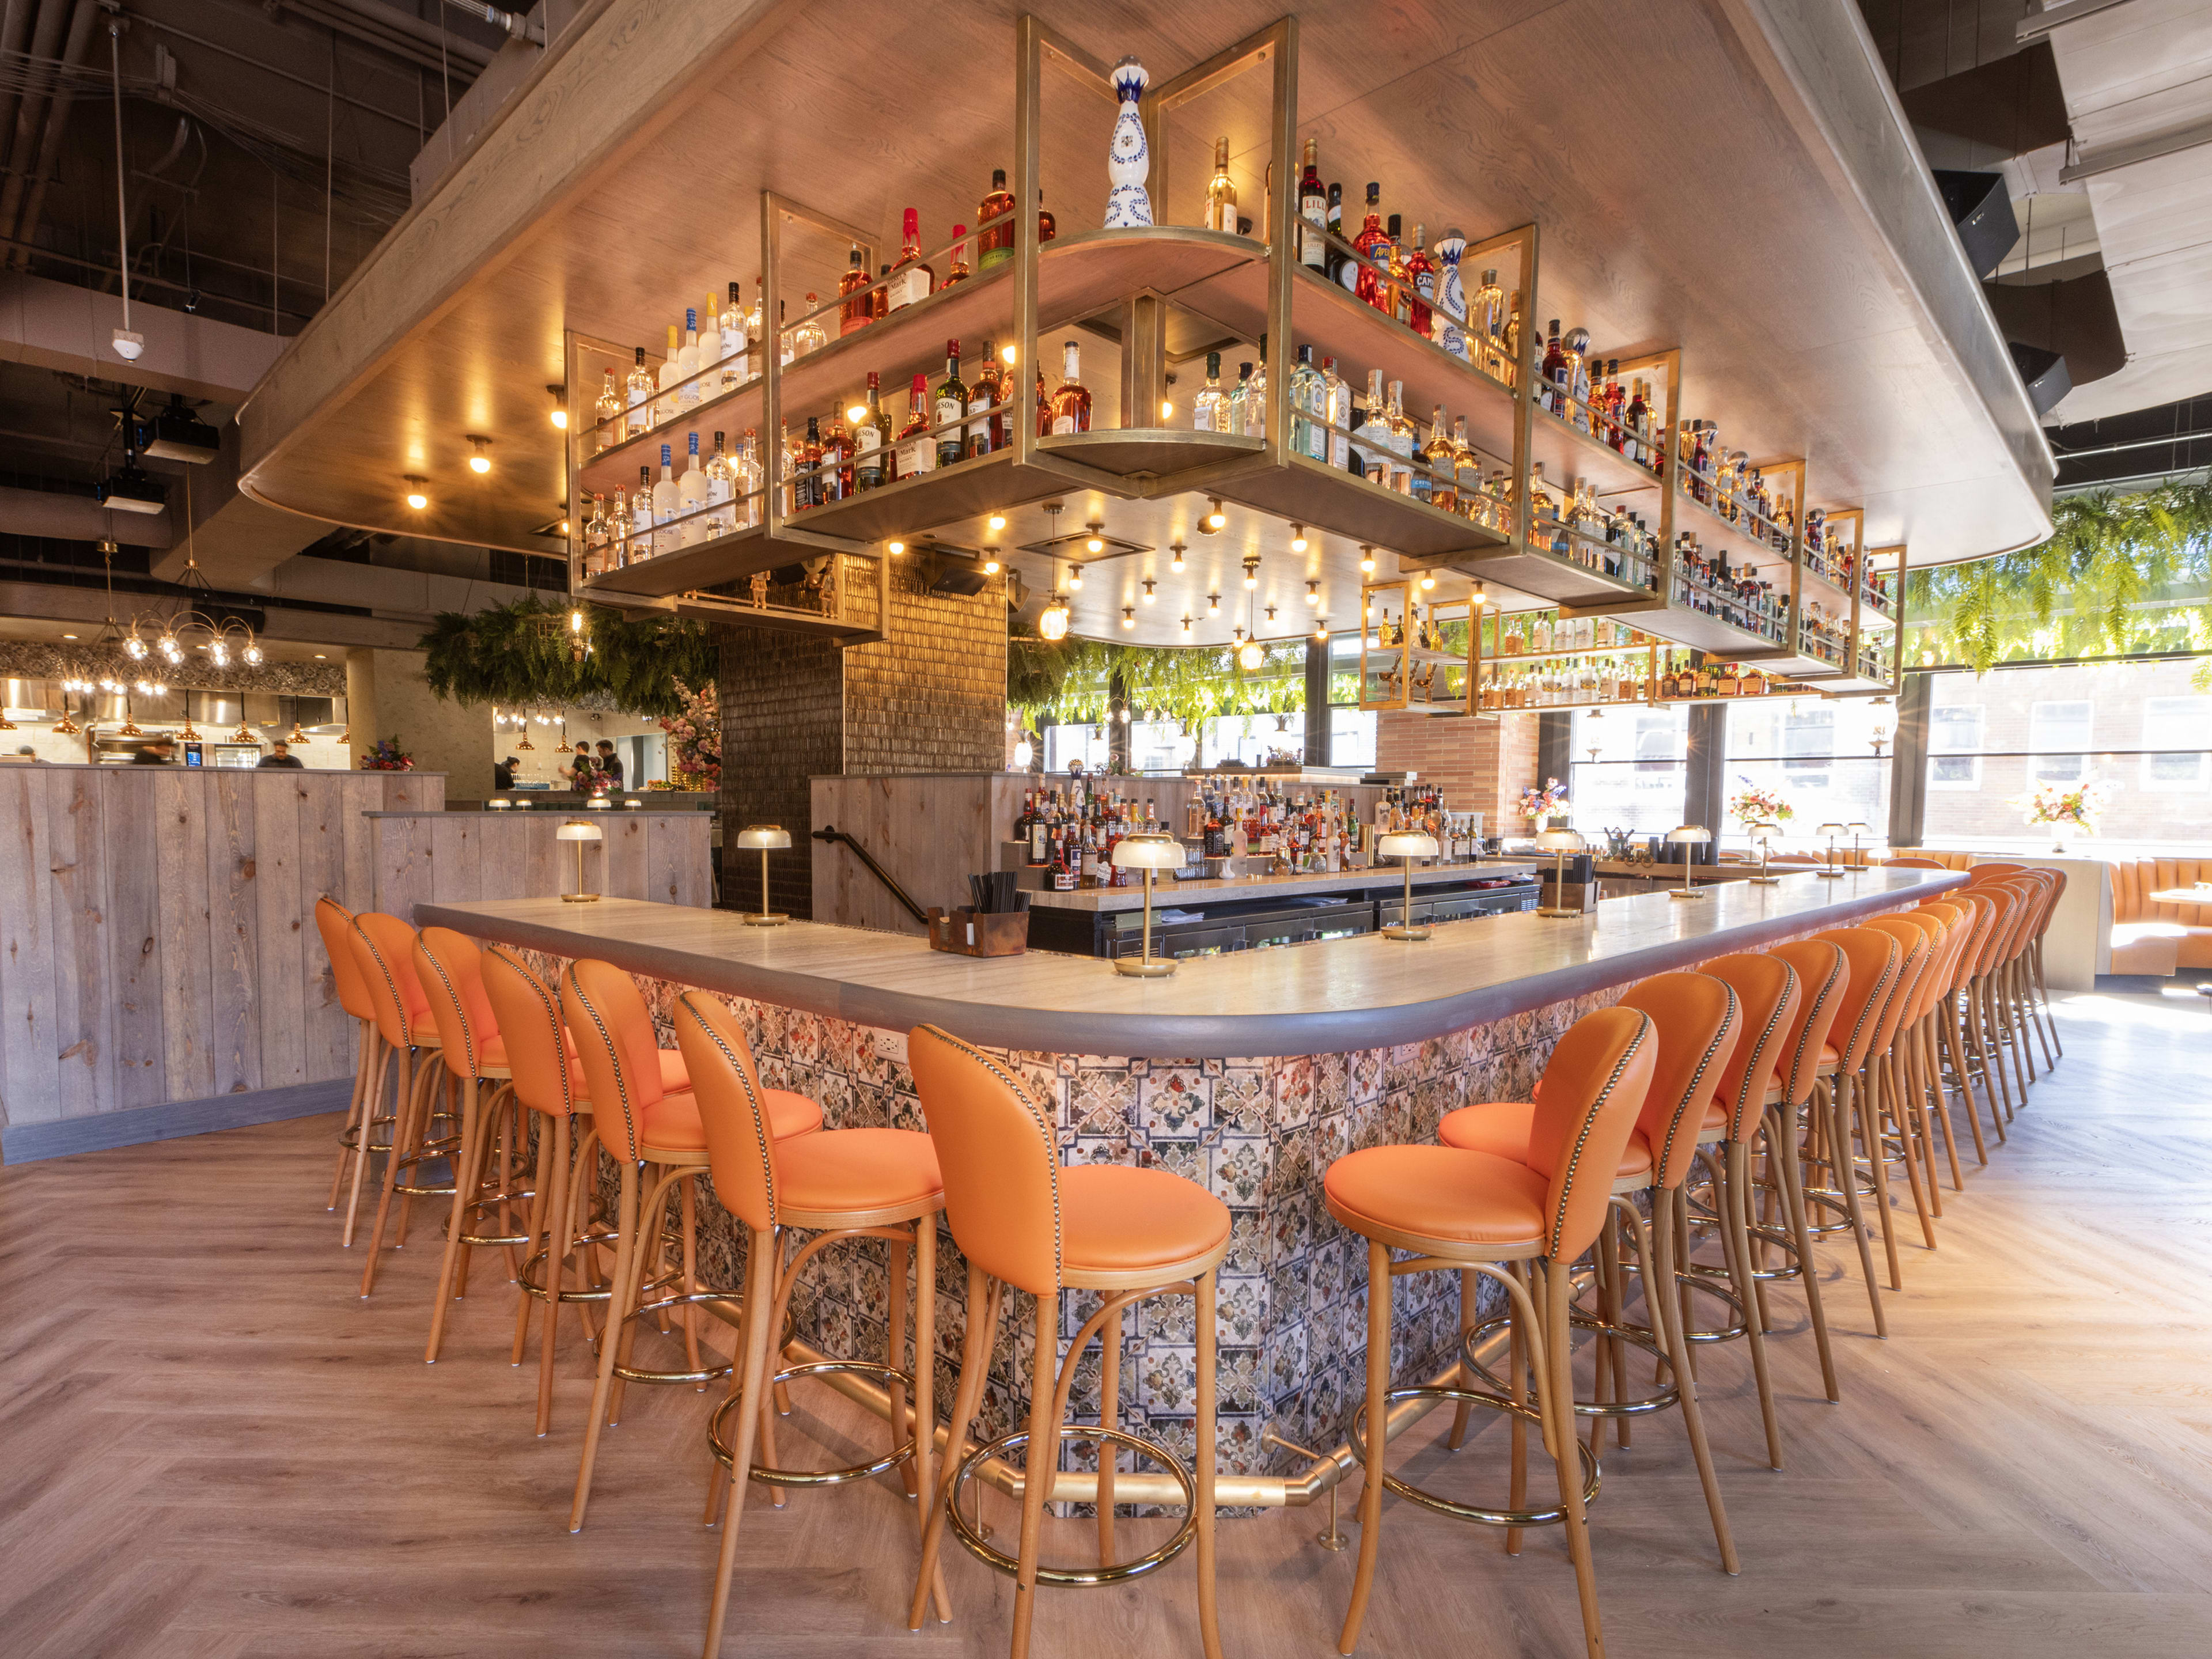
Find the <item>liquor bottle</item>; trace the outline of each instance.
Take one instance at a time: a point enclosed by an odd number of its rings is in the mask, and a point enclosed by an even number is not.
[[[818,476],[817,503],[824,505],[849,499],[854,493],[853,441],[842,417],[833,416],[822,438],[821,471]]]
[[[733,495],[732,518],[733,530],[747,529],[760,524],[765,507],[763,469],[757,451],[757,432],[749,428],[745,433],[732,467]]]
[[[948,287],[969,279],[970,272],[967,261],[966,225],[956,224],[953,228],[954,241],[950,257],[951,269],[943,286]]]
[[[612,368],[605,371],[602,392],[595,407],[596,435],[594,453],[602,453],[623,441],[627,434],[623,428],[625,405]]]
[[[709,533],[702,512],[707,503],[707,481],[702,461],[698,434],[695,430],[688,434],[688,465],[678,481],[678,513],[681,520],[678,540],[678,546],[688,546],[706,540]]]
[[[1317,141],[1310,137],[1304,143],[1303,172],[1299,189],[1299,208],[1301,217],[1314,230],[1300,232],[1300,259],[1307,268],[1317,270],[1325,270],[1328,252],[1324,237],[1316,233],[1328,228],[1328,196],[1317,173]]]
[[[1587,349],[1589,337],[1587,330],[1579,326],[1569,332],[1564,343],[1566,359],[1566,391],[1567,413],[1571,423],[1584,433],[1593,431],[1591,390]]]
[[[1210,230],[1234,233],[1237,230],[1237,200],[1235,185],[1228,172],[1229,139],[1223,136],[1216,140],[1213,174],[1207,187],[1205,228]]]
[[[1042,356],[1040,350],[1034,377],[1034,394],[1036,407],[1036,429],[1039,437],[1050,435],[1052,429],[1052,405],[1042,365]]]
[[[750,349],[764,345],[766,339],[764,330],[764,277],[757,276],[754,301],[744,317],[744,331]],[[764,361],[750,365],[753,373],[761,373],[764,368]]]
[[[975,382],[968,389],[967,409],[970,417],[965,433],[964,453],[971,459],[1006,447],[1006,426],[1004,414],[997,409],[1009,384],[1001,369],[993,341],[986,340]]]
[[[866,376],[865,412],[854,423],[852,434],[854,482],[855,491],[876,489],[886,482],[885,470],[892,437],[889,416],[882,406],[878,371],[870,370]]]
[[[928,436],[930,400],[926,374],[915,373],[909,391],[909,415],[905,425],[901,428],[896,459],[896,474],[902,479],[934,470],[937,461],[937,443]]]
[[[1401,215],[1391,214],[1386,221],[1386,244],[1382,251],[1388,256],[1389,277],[1388,313],[1401,323],[1411,325],[1413,293],[1407,253],[1402,241],[1402,222]]]
[[[729,534],[735,527],[733,501],[736,492],[736,471],[725,447],[725,434],[719,430],[714,434],[714,453],[705,466],[707,514],[704,521],[704,538],[710,538]]]
[[[1229,432],[1227,398],[1219,384],[1221,356],[1218,350],[1206,353],[1206,384],[1193,399],[1193,426],[1195,430]]]
[[[592,510],[584,526],[583,536],[582,572],[586,580],[605,573],[608,568],[608,557],[612,538],[606,515],[604,495],[594,494],[592,498]]]
[[[936,387],[933,424],[940,428],[936,439],[937,465],[949,467],[962,459],[965,450],[963,421],[967,410],[968,388],[960,377],[960,343],[957,338],[947,342],[947,368],[945,376]]]
[[[1351,465],[1350,434],[1352,424],[1352,402],[1351,387],[1336,372],[1334,357],[1324,356],[1322,374],[1327,452],[1323,459],[1326,465],[1342,470]]]
[[[1359,259],[1353,289],[1358,298],[1378,309],[1389,312],[1393,307],[1382,274],[1388,267],[1388,241],[1380,210],[1380,185],[1371,181],[1367,186],[1365,215],[1362,229],[1352,243]]]
[[[1370,370],[1364,419],[1352,435],[1351,450],[1366,479],[1386,489],[1391,487],[1392,467],[1389,458],[1389,432],[1385,409],[1382,370],[1376,368]]]
[[[683,377],[679,366],[679,355],[682,348],[678,327],[672,323],[667,329],[667,348],[658,372],[653,419],[655,425],[675,419],[678,405],[674,388]]]
[[[1239,363],[1237,382],[1229,392],[1224,402],[1226,430],[1234,435],[1245,435],[1252,364],[1247,361]]]
[[[699,355],[700,344],[696,310],[686,309],[684,341],[676,356],[677,376],[677,407],[680,412],[688,412],[699,400],[699,386],[696,377],[700,366]]]
[[[1062,382],[1053,396],[1051,411],[1053,434],[1059,435],[1083,433],[1090,430],[1091,410],[1091,397],[1089,390],[1081,385],[1079,378],[1079,344],[1071,338],[1063,343],[1064,364]]]
[[[793,443],[787,420],[781,422],[775,465],[781,513],[787,520],[800,507],[800,492],[797,474],[803,463],[803,447]]]
[[[1541,366],[1540,384],[1543,405],[1549,412],[1564,419],[1570,416],[1566,404],[1570,386],[1567,357],[1560,335],[1560,320],[1555,318],[1550,320]]]
[[[1439,407],[1434,411],[1435,418],[1425,440],[1416,429],[1410,455],[1409,492],[1414,499],[1433,504],[1434,482],[1429,468],[1434,464],[1431,443],[1440,441],[1445,462],[1449,463],[1449,433],[1443,423],[1443,410]]]
[[[653,481],[650,465],[641,465],[639,483],[630,500],[630,532],[627,562],[635,563],[652,556],[654,551]],[[664,455],[667,447],[663,445]]]
[[[609,541],[606,568],[612,569],[624,568],[629,561],[629,543],[633,525],[632,514],[626,489],[617,487],[612,509],[608,520]]]
[[[977,271],[987,271],[1014,257],[1014,227],[1010,216],[1015,204],[1006,186],[1006,173],[1003,167],[993,170],[991,188],[979,204],[977,226]]]
[[[1496,523],[1493,505],[1484,489],[1481,459],[1468,441],[1465,416],[1455,420],[1453,438],[1455,507],[1458,512],[1503,533],[1510,534],[1510,526]]]
[[[1043,205],[1043,193],[1041,187],[1038,192],[1038,240],[1041,246],[1053,240],[1056,234],[1056,222],[1054,216]]]
[[[1269,337],[1263,331],[1259,341],[1261,355],[1246,388],[1247,398],[1243,431],[1245,436],[1265,439],[1266,434],[1267,384],[1266,358]]]
[[[827,332],[818,316],[814,314],[821,307],[817,295],[810,290],[805,296],[806,313],[802,320],[787,331],[789,352],[793,360],[808,355],[827,344]]]
[[[1336,245],[1342,235],[1342,186],[1340,183],[1332,183],[1328,187],[1325,226],[1330,238],[1325,242],[1326,254],[1325,274],[1330,281],[1343,286],[1349,286],[1346,274],[1349,263]]]
[[[888,315],[890,308],[890,277],[892,267],[886,262],[878,266],[878,280],[869,296],[870,315],[872,320],[881,320]]]
[[[827,459],[818,417],[811,416],[807,420],[805,435],[794,453],[793,472],[793,504],[795,511],[805,511],[823,504],[830,499],[829,490],[833,487],[828,475],[820,471]]]
[[[1395,458],[1391,468],[1389,487],[1401,495],[1411,495],[1413,487],[1412,458],[1415,445],[1415,429],[1402,410],[1402,381],[1393,380],[1389,383],[1385,421],[1389,434],[1389,448]]]
[[[1319,461],[1326,461],[1328,434],[1327,424],[1327,390],[1322,372],[1314,366],[1310,344],[1298,347],[1297,362],[1291,371],[1289,401],[1292,414],[1292,447],[1297,453]]]
[[[669,527],[681,513],[680,488],[674,471],[672,444],[660,445],[660,471],[651,489],[651,511],[653,532],[652,545],[655,556],[670,551],[680,544],[680,532]]]
[[[1425,448],[1425,462],[1429,473],[1416,476],[1415,494],[1443,511],[1458,511],[1456,480],[1459,459],[1454,439],[1447,425],[1445,409],[1440,404],[1434,407]]]
[[[726,302],[717,321],[722,367],[721,386],[724,391],[733,388],[749,378],[746,327],[738,283],[729,283]]]
[[[923,261],[918,231],[918,213],[915,208],[903,210],[902,240],[900,256],[891,267],[892,280],[889,289],[889,309],[894,311],[927,297],[936,289],[934,268]]]
[[[634,367],[625,381],[626,402],[626,418],[623,434],[625,440],[635,438],[648,431],[653,422],[652,406],[656,383],[653,373],[646,367],[646,349],[641,346],[635,349]]]
[[[866,291],[868,280],[860,248],[856,244],[849,250],[848,270],[840,276],[838,290],[842,301],[839,315],[839,332],[841,337],[858,331],[872,322],[872,295]]]
[[[708,292],[699,313],[700,323],[696,373],[698,378],[694,394],[694,402],[715,395],[720,390],[720,379],[714,372],[723,358],[719,313],[714,293]]]

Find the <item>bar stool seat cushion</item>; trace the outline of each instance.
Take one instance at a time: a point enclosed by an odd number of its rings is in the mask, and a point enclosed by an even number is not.
[[[416,1048],[434,1048],[441,1047],[442,1040],[434,1019],[427,1012],[413,1018],[409,1025],[410,1043]]]
[[[1544,1234],[1547,1179],[1522,1162],[1482,1152],[1417,1146],[1393,1146],[1357,1151],[1330,1164],[1325,1177],[1325,1199],[1331,1215],[1364,1236],[1388,1240],[1428,1239],[1440,1243],[1510,1246],[1528,1253],[1540,1253]]]
[[[1491,1102],[1471,1104],[1446,1114],[1438,1127],[1438,1141],[1446,1147],[1487,1153],[1527,1164],[1536,1108],[1533,1103]],[[1647,1138],[1639,1130],[1632,1132],[1624,1149],[1614,1179],[1624,1180],[1650,1174],[1654,1167],[1651,1150]]]
[[[866,1127],[798,1135],[775,1152],[775,1193],[780,1211],[837,1213],[873,1212],[921,1206],[942,1194],[943,1182],[933,1145],[927,1133],[885,1127]],[[772,1091],[766,1091],[780,1143],[788,1133]]]
[[[708,1142],[696,1096],[687,1091],[669,1093],[645,1106],[639,1144],[642,1148],[705,1154]],[[820,1107],[808,1097],[793,1091],[765,1089],[761,1091],[768,1113],[771,1132],[778,1141],[820,1130],[823,1118]]]
[[[1193,1182],[1164,1170],[1109,1164],[1066,1166],[1060,1171],[1059,1188],[1062,1279],[1097,1274],[1123,1274],[1159,1270],[1163,1282],[1205,1270],[1199,1263],[1224,1246],[1231,1229],[1229,1209],[1218,1199]]]

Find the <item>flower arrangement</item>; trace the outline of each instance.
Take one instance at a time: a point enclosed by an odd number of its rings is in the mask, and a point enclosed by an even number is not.
[[[2050,826],[2059,832],[2055,850],[2064,851],[2063,834],[2075,828],[2094,836],[2107,805],[2106,787],[2092,778],[2071,787],[2052,782],[2039,783],[2028,794],[2014,799],[2009,804],[2023,809],[2025,823],[2031,828]]]
[[[1519,810],[1521,814],[1540,827],[1547,818],[1566,809],[1568,804],[1566,789],[1558,778],[1547,778],[1545,787],[1540,789],[1534,786],[1525,787],[1519,798]]]
[[[372,749],[361,758],[361,769],[391,771],[411,771],[415,763],[413,757],[399,748],[397,735],[378,740]]]
[[[1747,830],[1754,823],[1768,822],[1778,824],[1788,823],[1795,815],[1793,807],[1778,793],[1754,784],[1747,778],[1744,778],[1746,787],[1729,800],[1729,814]]]
[[[678,714],[659,719],[659,725],[668,734],[672,787],[696,791],[718,791],[720,783],[721,732],[717,691],[710,682],[695,693],[680,678],[673,682],[680,705]]]

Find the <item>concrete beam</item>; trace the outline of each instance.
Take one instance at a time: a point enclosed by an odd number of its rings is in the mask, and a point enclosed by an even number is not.
[[[122,544],[163,550],[171,544],[173,531],[169,513],[143,514],[108,510],[91,496],[0,486],[0,532],[74,541],[111,540]]]
[[[203,317],[142,304],[131,311],[132,327],[145,337],[144,354],[134,362],[119,358],[112,349],[112,333],[123,324],[120,296],[14,272],[0,276],[0,358],[232,405],[239,404],[283,349],[283,338]]]
[[[424,628],[421,618],[385,618],[302,610],[274,605],[264,606],[264,635],[272,641],[390,649],[410,649],[418,643]],[[107,602],[101,588],[0,580],[0,617],[81,623],[96,629],[107,615]],[[149,603],[146,596],[118,592],[114,602],[118,621],[126,621],[134,608]]]
[[[271,570],[255,587],[280,605],[284,598],[370,608],[380,616],[407,619],[417,630],[439,611],[471,611],[513,601],[526,593],[520,587],[478,580],[391,567],[296,556]]]

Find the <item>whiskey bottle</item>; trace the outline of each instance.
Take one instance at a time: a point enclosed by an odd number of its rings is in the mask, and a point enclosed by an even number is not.
[[[1079,381],[1079,343],[1073,339],[1063,342],[1064,364],[1062,383],[1053,395],[1051,409],[1052,431],[1054,436],[1089,432],[1091,415],[1091,395]]]
[[[1206,353],[1206,383],[1193,399],[1193,426],[1195,430],[1229,432],[1227,398],[1219,384],[1221,356],[1218,350]]]
[[[623,441],[626,435],[623,427],[625,404],[612,369],[605,371],[602,392],[595,408],[596,434],[594,453],[602,453]]]
[[[890,422],[881,404],[878,373],[871,369],[867,374],[864,411],[855,422],[852,431],[854,486],[856,491],[872,489],[886,483],[885,468],[891,444]]]
[[[840,337],[855,332],[872,322],[872,295],[866,291],[868,280],[860,248],[856,244],[849,250],[848,270],[840,277],[838,290],[842,301],[839,316]]]
[[[1054,216],[1043,205],[1043,193],[1041,188],[1038,192],[1037,225],[1040,246],[1051,241],[1056,234],[1056,222]]]
[[[878,281],[869,295],[870,313],[872,320],[881,320],[888,315],[890,309],[890,278],[892,267],[887,262],[878,265]]]
[[[849,499],[854,492],[853,441],[843,420],[834,416],[823,436],[820,482],[817,501],[824,505]]]
[[[928,434],[930,398],[925,374],[915,373],[909,391],[909,418],[900,431],[895,463],[896,477],[905,479],[935,469],[938,445]]]
[[[936,289],[934,268],[924,262],[918,232],[918,213],[915,208],[903,210],[902,252],[891,268],[891,281],[888,288],[888,310],[895,311],[925,298]]]
[[[963,459],[965,448],[963,422],[967,411],[968,388],[960,377],[960,343],[957,338],[947,342],[947,368],[945,376],[936,387],[933,424],[940,428],[936,436],[937,465],[948,467]],[[994,183],[1002,176],[994,173]]]
[[[1224,136],[1216,140],[1213,174],[1207,186],[1205,228],[1232,234],[1237,230],[1237,201],[1236,187],[1228,170],[1229,139]]]
[[[951,269],[943,286],[948,287],[969,279],[970,273],[967,260],[966,225],[955,223],[953,229],[954,241],[950,257]]]
[[[969,458],[984,455],[1006,445],[1006,428],[1003,411],[998,410],[1006,386],[993,341],[986,340],[975,383],[969,387],[967,402],[969,418],[965,434],[964,453]]]
[[[1328,196],[1317,173],[1317,141],[1310,137],[1304,143],[1303,171],[1299,188],[1299,209],[1302,220],[1312,229],[1300,231],[1299,258],[1305,267],[1320,271],[1327,266],[1328,251],[1325,239],[1320,233],[1328,228]]]
[[[991,189],[979,204],[977,227],[977,270],[985,272],[1012,258],[1014,252],[1014,227],[1010,216],[1015,204],[1006,186],[1006,173],[1003,167],[993,170]]]
[[[818,416],[808,416],[805,435],[793,456],[792,479],[793,506],[795,512],[809,510],[822,503],[825,497],[823,475],[817,470],[823,462],[824,455]]]

